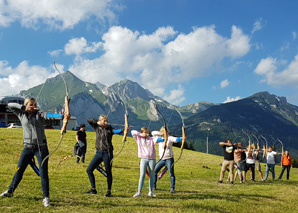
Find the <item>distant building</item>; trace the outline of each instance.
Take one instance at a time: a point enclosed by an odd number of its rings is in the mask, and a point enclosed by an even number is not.
[[[11,97],[5,97],[0,100],[0,120],[3,120],[6,124],[6,125],[10,123],[20,123],[19,119],[18,118],[13,112],[8,109],[7,104],[10,103],[15,103],[24,104],[24,98],[9,96]],[[49,119],[51,120],[46,120],[45,125],[46,126],[51,126],[56,129],[60,129],[62,127],[63,123],[64,122],[60,119]],[[71,130],[77,126],[78,126],[76,117],[72,116],[71,117],[67,126],[67,130]]]

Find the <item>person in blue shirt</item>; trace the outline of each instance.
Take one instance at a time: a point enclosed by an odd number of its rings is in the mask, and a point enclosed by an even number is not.
[[[49,193],[49,187],[48,164],[48,158],[45,161],[42,167],[41,165],[43,160],[49,153],[47,145],[47,141],[44,128],[45,122],[46,119],[57,118],[63,118],[62,114],[47,113],[37,109],[36,99],[28,97],[25,100],[23,105],[16,103],[9,103],[8,107],[12,112],[16,114],[20,121],[22,125],[23,131],[23,138],[24,148],[21,154],[16,171],[13,178],[11,183],[7,190],[1,194],[1,197],[13,197],[14,192],[21,181],[24,173],[29,163],[31,162],[35,155],[38,161],[40,173],[42,190],[43,192],[43,205],[46,207],[50,206]]]
[[[98,120],[92,118],[87,120],[87,121],[96,132],[96,141],[95,145],[96,149],[96,153],[89,165],[86,171],[88,175],[91,185],[91,189],[84,193],[91,194],[97,194],[95,182],[95,177],[93,171],[104,161],[105,168],[107,175],[107,180],[108,190],[104,197],[111,197],[112,177],[112,167],[111,162],[113,158],[113,151],[112,138],[114,134],[121,134],[123,131],[120,129],[115,129],[110,125],[108,123],[108,118],[104,115],[100,115]]]

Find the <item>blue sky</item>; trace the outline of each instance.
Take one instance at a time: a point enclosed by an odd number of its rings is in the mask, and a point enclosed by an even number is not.
[[[41,84],[48,78],[58,74],[53,68],[54,60],[61,70],[69,70],[84,81],[109,85],[124,79],[133,80],[156,95],[164,98],[171,103],[182,106],[202,101],[220,103],[238,100],[262,91],[267,91],[278,96],[285,96],[291,104],[298,105],[298,12],[298,1],[294,0],[283,1],[275,0],[204,0],[55,0],[47,1],[25,0],[0,0],[0,97],[18,93],[22,90]]]

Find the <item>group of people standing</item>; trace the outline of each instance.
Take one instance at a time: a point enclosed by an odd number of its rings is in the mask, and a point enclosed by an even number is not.
[[[11,183],[7,190],[0,195],[2,197],[13,197],[14,192],[22,179],[25,170],[35,155],[38,161],[43,195],[43,205],[46,207],[50,206],[49,189],[48,162],[49,150],[48,152],[47,141],[44,128],[45,120],[53,118],[62,118],[69,115],[65,115],[53,113],[47,113],[37,109],[36,99],[32,98],[26,98],[23,105],[15,103],[9,103],[7,107],[18,116],[23,128],[23,138],[24,148],[20,157],[17,168]],[[148,196],[153,197],[157,197],[153,191],[156,187],[157,179],[157,173],[161,170],[163,166],[167,166],[170,175],[171,185],[170,193],[175,193],[174,156],[171,144],[182,141],[182,138],[169,136],[166,127],[161,128],[160,131],[156,131],[152,132],[152,138],[149,134],[149,130],[144,126],[140,132],[132,129],[131,134],[136,141],[138,146],[138,157],[141,158],[140,165],[140,176],[139,180],[138,191],[133,197],[139,197],[141,194],[147,169],[149,169],[149,191]],[[103,161],[104,163],[107,180],[108,190],[104,197],[111,197],[111,191],[113,178],[112,173],[113,149],[112,138],[114,134],[120,134],[124,131],[121,129],[114,129],[108,122],[107,116],[101,115],[98,120],[93,118],[86,120],[96,132],[96,143],[95,141],[96,152],[88,166],[86,171],[88,175],[91,186],[90,190],[85,193],[90,194],[97,194],[94,171]],[[76,137],[76,143],[74,149],[74,154],[77,158],[76,162],[79,163],[80,159],[84,164],[87,147],[87,139],[85,131],[86,125],[82,123]],[[159,151],[160,159],[156,164],[156,155],[155,146],[159,142]]]
[[[224,142],[220,142],[219,145],[223,148],[224,154],[224,159],[221,170],[220,174],[219,183],[223,183],[224,174],[226,170],[229,170],[229,175],[228,179],[232,185],[239,175],[240,183],[246,182],[246,175],[249,170],[251,175],[250,180],[255,181],[255,168],[259,175],[261,181],[267,180],[269,175],[269,170],[272,174],[272,180],[275,181],[275,175],[276,155],[282,155],[281,166],[282,170],[278,179],[281,179],[285,170],[287,169],[287,180],[289,180],[291,164],[291,157],[288,150],[283,153],[280,153],[273,151],[271,146],[262,150],[258,147],[252,146],[249,139],[249,144],[247,147],[243,147],[241,142],[232,144],[231,140],[229,138]],[[263,179],[263,174],[261,170],[260,158],[259,153],[263,153],[263,157],[266,161],[266,169],[265,176]],[[234,167],[237,170],[234,177]]]

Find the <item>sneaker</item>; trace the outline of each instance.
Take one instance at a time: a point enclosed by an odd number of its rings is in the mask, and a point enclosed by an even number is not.
[[[220,180],[222,181],[218,181],[218,183],[222,183],[224,181]]]
[[[13,197],[13,192],[9,192],[9,190],[7,190],[0,195],[2,197]]]
[[[49,197],[45,197],[43,200],[43,204],[45,207],[49,207],[50,206],[50,202]]]
[[[231,185],[234,185],[234,182],[232,180]]]
[[[111,196],[111,191],[107,191],[107,192],[104,197],[111,197],[112,195]]]
[[[243,183],[242,179],[241,181],[240,179],[240,183]]]
[[[133,197],[140,197],[141,196],[141,192],[137,192],[134,196],[133,194]]]
[[[151,190],[148,194],[148,196],[152,197],[156,197],[156,196]]]
[[[170,193],[175,193],[175,189],[173,188],[171,188],[170,191]]]
[[[86,192],[84,193],[89,194],[97,194],[97,190],[96,189],[92,189]]]

